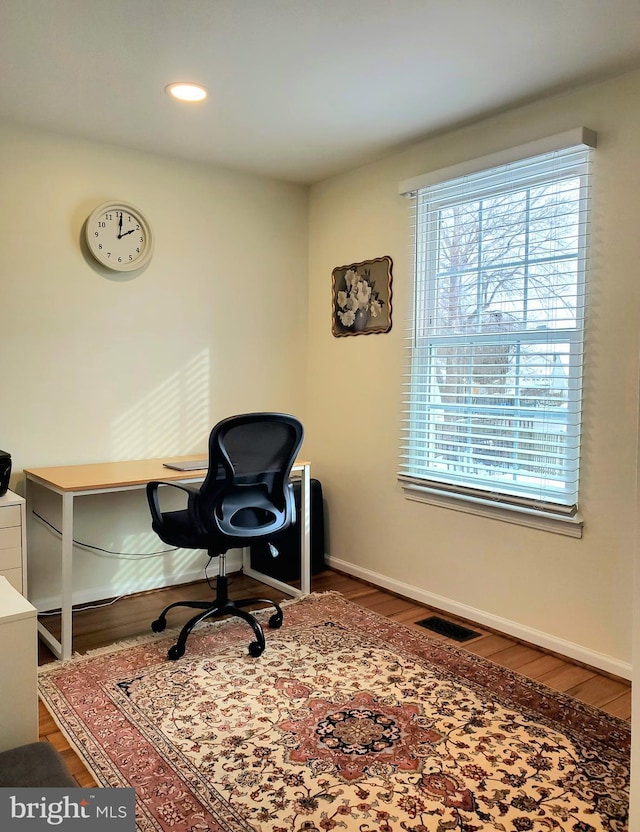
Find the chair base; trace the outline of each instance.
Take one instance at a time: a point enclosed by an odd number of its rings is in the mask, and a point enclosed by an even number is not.
[[[216,618],[228,615],[232,615],[241,618],[252,628],[256,640],[250,643],[248,649],[249,654],[254,657],[260,656],[265,648],[265,639],[262,627],[255,617],[242,608],[258,603],[265,603],[274,607],[276,611],[269,619],[269,627],[276,630],[283,625],[283,614],[279,605],[271,599],[261,598],[253,598],[234,600],[228,599],[228,579],[226,575],[218,575],[216,582],[216,597],[213,602],[197,601],[189,601],[175,602],[169,605],[162,611],[157,619],[152,622],[151,627],[154,632],[163,632],[167,625],[166,614],[175,607],[184,607],[198,609],[202,611],[190,619],[182,628],[176,642],[169,650],[167,655],[170,660],[177,660],[185,654],[187,637],[196,625],[209,618]]]

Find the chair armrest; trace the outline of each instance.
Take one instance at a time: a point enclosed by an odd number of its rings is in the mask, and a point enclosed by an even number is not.
[[[171,482],[159,481],[152,481],[147,484],[146,489],[147,497],[152,518],[153,524],[159,526],[162,524],[162,518],[158,494],[160,486],[172,487],[187,493],[188,497],[193,497],[199,493],[199,486]]]

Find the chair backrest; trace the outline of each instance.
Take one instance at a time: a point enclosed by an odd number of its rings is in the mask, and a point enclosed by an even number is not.
[[[293,416],[281,413],[249,413],[227,418],[218,423],[211,432],[209,440],[209,468],[198,497],[198,514],[200,522],[208,531],[241,539],[267,536],[289,525],[295,518],[295,503],[289,478],[293,464],[301,446],[303,438],[303,425]]]

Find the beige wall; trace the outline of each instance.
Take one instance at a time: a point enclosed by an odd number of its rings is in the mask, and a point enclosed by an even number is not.
[[[409,587],[420,597],[530,639],[626,674],[631,658],[631,616],[635,503],[640,239],[636,201],[640,188],[640,74],[634,73],[598,86],[586,87],[527,106],[410,147],[383,160],[312,187],[310,221],[308,450],[330,505],[330,556],[337,565],[404,591]],[[409,203],[397,194],[400,180],[582,125],[598,131],[599,143],[595,165],[591,284],[587,331],[586,386],[581,508],[585,523],[583,539],[575,539],[406,500],[396,480],[404,360],[403,339],[410,301]],[[334,267],[384,255],[393,257],[393,327],[389,334],[333,339],[330,324],[331,271]]]
[[[304,416],[304,347],[306,336],[307,188],[25,129],[0,124],[0,311],[0,360],[2,365],[0,447],[13,455],[12,487],[23,492],[22,468],[117,459],[133,459],[204,451],[210,426],[221,417],[246,410],[281,409]],[[95,206],[112,197],[134,203],[148,214],[156,235],[154,258],[145,270],[122,276],[101,271],[81,250],[81,227]],[[193,563],[201,576],[202,560],[184,556],[125,559],[78,550],[73,568],[78,601],[180,578]],[[87,498],[78,504],[76,537],[114,551],[147,552],[163,548],[149,531],[148,511],[142,493],[124,496]],[[37,524],[29,526],[31,594],[34,601],[55,596],[59,567],[53,535]],[[47,519],[60,522],[57,501],[44,500]]]

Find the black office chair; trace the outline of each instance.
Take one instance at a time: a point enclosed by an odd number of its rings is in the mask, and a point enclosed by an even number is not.
[[[251,541],[264,540],[295,522],[295,504],[290,472],[303,440],[303,426],[294,416],[277,413],[250,413],[227,418],[214,426],[209,438],[209,469],[201,487],[173,482],[150,482],[147,486],[147,496],[152,517],[152,527],[164,542],[181,547],[207,550],[210,557],[219,557],[219,568],[216,584],[216,598],[211,602],[185,601],[169,604],[151,626],[156,633],[166,628],[166,615],[173,607],[182,606],[203,610],[184,625],[175,644],[168,650],[168,659],[176,660],[184,654],[188,636],[194,627],[205,619],[230,614],[240,617],[252,627],[256,640],[249,644],[249,654],[257,658],[265,649],[264,633],[256,618],[242,608],[258,603],[269,603],[277,611],[269,618],[269,627],[276,629],[282,625],[283,614],[279,605],[270,599],[252,598],[233,601],[228,598],[228,579],[226,573],[226,553],[229,549],[247,546]],[[186,508],[176,511],[160,511],[160,486],[180,489],[188,495]]]

